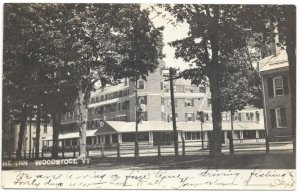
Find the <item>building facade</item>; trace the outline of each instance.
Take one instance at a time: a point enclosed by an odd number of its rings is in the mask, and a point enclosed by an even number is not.
[[[276,52],[272,55],[265,58],[259,62],[259,68],[262,80],[263,93],[264,99],[264,104],[265,122],[268,134],[271,140],[275,140],[286,139],[290,138],[292,134],[292,121],[291,102],[291,98],[289,84],[289,67],[287,55],[286,50],[282,50],[277,48]]]
[[[136,102],[135,97],[135,83],[126,79],[117,84],[108,86],[91,94],[90,103],[88,107],[87,140],[87,145],[92,146],[104,144],[109,145],[114,145],[117,143],[133,143],[135,139]],[[139,136],[139,142],[150,144],[165,143],[172,143],[173,139],[172,114],[171,108],[170,85],[168,78],[168,70],[166,70],[163,63],[156,70],[147,77],[147,80],[138,79],[137,88],[138,101],[142,109],[142,121],[138,126]],[[208,132],[212,131],[212,121],[210,93],[208,87],[203,85],[196,86],[191,84],[191,81],[177,78],[174,82],[174,92],[178,137],[179,141],[184,140],[190,141],[207,140]],[[234,126],[235,139],[243,139],[264,140],[264,133],[263,114],[261,109],[253,109],[249,108],[240,112],[235,115]],[[79,118],[79,110],[74,111],[65,113],[62,119],[62,128],[59,137],[64,146],[74,146],[79,145],[79,129],[76,122]],[[228,141],[227,133],[231,132],[230,115],[229,113],[224,112],[222,125],[223,131],[223,142],[225,145]],[[205,122],[201,123],[200,118],[196,113],[202,110],[205,114]],[[52,137],[48,137],[43,141],[47,146],[51,145]]]

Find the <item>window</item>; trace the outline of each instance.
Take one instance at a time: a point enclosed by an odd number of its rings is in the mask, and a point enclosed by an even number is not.
[[[99,102],[99,97],[96,97],[96,102]]]
[[[277,108],[275,109],[270,109],[271,126],[273,128],[285,128],[287,125],[286,115],[286,111],[285,108]]]
[[[256,121],[260,122],[258,121],[260,121],[260,116],[258,111],[256,111]]]
[[[127,90],[124,90],[122,95],[124,96],[122,97],[127,96],[128,96],[128,94]]]
[[[193,93],[194,93],[194,89],[193,85],[190,89],[190,92]]]
[[[253,118],[254,114],[252,113],[246,113],[246,117],[248,121],[253,121]]]
[[[112,134],[112,142],[114,143],[118,143],[118,134]]]
[[[184,93],[184,86],[182,85],[178,85],[174,88],[176,88],[177,93]]]
[[[246,139],[256,139],[256,131],[254,130],[250,130],[248,131],[243,131],[243,138]]]
[[[242,120],[241,113],[238,113],[238,120],[241,121]]]
[[[205,121],[209,121],[209,114],[208,113],[204,113],[204,119]]]
[[[164,105],[165,99],[163,98],[161,98],[161,105]]]
[[[191,91],[191,87],[187,86],[185,88],[185,92],[188,93],[192,92]]]
[[[164,121],[165,121],[165,113],[161,112],[161,120]]]
[[[200,140],[201,138],[200,132],[185,132],[185,140]]]
[[[234,116],[234,121],[237,121],[238,119],[238,113],[235,113]]]
[[[87,145],[92,145],[92,137],[87,137],[86,140]]]
[[[282,96],[284,93],[283,84],[283,80],[281,76],[279,77],[277,77],[273,78],[273,82],[274,96]]]
[[[240,131],[233,131],[233,139],[240,139],[241,138],[240,135]]]
[[[285,95],[289,93],[289,89],[288,76],[286,75],[282,75],[284,76],[279,76],[272,78],[268,78],[268,91],[269,97],[272,97],[281,96]]]
[[[208,97],[207,102],[208,107],[211,107],[212,101],[210,97],[209,99]]]
[[[185,106],[187,107],[188,106],[192,106],[193,107],[194,106],[194,102],[193,99],[185,99]]]
[[[122,110],[127,110],[129,107],[129,101],[126,101],[122,102]]]
[[[64,146],[65,145],[66,146],[70,146],[71,144],[71,139],[66,139],[65,142]]]
[[[138,83],[138,89],[144,89],[144,80],[139,80]]]
[[[163,84],[163,82],[160,82],[160,87],[162,91],[164,89]]]
[[[169,89],[170,90],[168,86],[169,85],[165,86],[165,92],[168,93],[169,93]]]
[[[76,110],[76,118],[79,119],[80,117],[80,110]]]
[[[186,121],[195,121],[194,117],[194,113],[186,113],[185,115]]]
[[[139,104],[145,104],[146,106],[147,102],[147,96],[141,96],[139,97],[138,98]]]
[[[259,138],[261,139],[265,138],[265,131],[264,130],[260,130],[259,132],[258,130]]]
[[[227,113],[222,113],[222,120],[225,121],[229,120],[229,115],[228,117]]]
[[[44,124],[44,132],[46,135],[47,131],[47,124]]]
[[[276,118],[276,122],[277,128],[283,128],[287,126],[286,117],[286,115],[285,108],[277,108],[276,110],[275,108]]]
[[[91,98],[91,103],[95,103],[95,98]]]

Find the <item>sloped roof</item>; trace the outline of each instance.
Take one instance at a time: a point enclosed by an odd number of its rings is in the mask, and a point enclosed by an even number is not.
[[[128,83],[126,86],[122,81],[122,83],[115,85],[108,85],[102,89],[96,90],[96,91],[91,93],[91,97],[93,97],[106,94],[112,93],[123,90],[130,88],[129,87]]]
[[[276,69],[281,68],[287,67],[289,66],[288,62],[288,58],[287,55],[286,50],[279,50],[276,55],[276,56],[273,55],[265,58],[259,61],[260,72],[265,72],[267,71]]]

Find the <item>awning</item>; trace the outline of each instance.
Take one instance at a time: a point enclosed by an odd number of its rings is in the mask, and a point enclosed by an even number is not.
[[[66,139],[79,138],[79,132],[70,132],[72,133],[67,133],[59,134],[59,140]],[[93,136],[95,136],[95,134],[96,130],[88,130],[86,133],[87,138],[88,137]],[[52,137],[54,136],[48,136],[44,138],[43,141],[47,141],[51,140],[52,142]]]
[[[113,98],[115,99],[110,99],[105,101],[94,103],[88,105],[88,108],[93,108],[104,105],[116,103],[120,101],[122,101],[122,99],[120,98]]]
[[[93,130],[87,130],[87,137],[107,134],[122,133],[135,132],[136,127],[134,122],[110,121],[105,121],[103,127]],[[138,125],[138,131],[141,132],[169,131],[173,131],[173,126],[172,122],[154,121],[144,121]],[[198,122],[176,122],[178,132],[179,131],[201,131],[201,124],[198,120]],[[264,130],[264,125],[252,122],[246,123],[237,123],[233,123],[234,130]],[[73,132],[71,133],[59,134],[59,139],[79,138],[79,132]],[[212,122],[203,123],[203,131],[213,131],[213,126]],[[222,122],[222,131],[231,131],[231,122]],[[52,135],[43,139],[46,140],[52,140]]]

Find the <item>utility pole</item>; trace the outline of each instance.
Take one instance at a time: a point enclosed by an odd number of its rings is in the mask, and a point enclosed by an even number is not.
[[[135,87],[136,85],[135,92],[135,100],[136,104],[135,104],[136,120],[135,136],[135,149],[134,153],[136,154],[134,154],[135,158],[139,157],[139,152],[138,137],[138,125],[140,120],[139,119],[139,114],[138,112],[139,104],[137,92],[138,86],[138,77],[136,77],[135,82]]]
[[[176,71],[175,69],[170,67],[169,69],[170,85],[171,100],[172,112],[173,131],[174,145],[175,152],[175,156],[178,156],[178,136],[176,124],[175,106],[174,94],[173,79],[173,75],[174,75]]]
[[[31,158],[31,145],[32,147],[31,143],[32,137],[32,132],[31,134],[32,130],[32,127],[31,129],[32,123],[32,118],[30,113],[29,129],[29,158]]]

